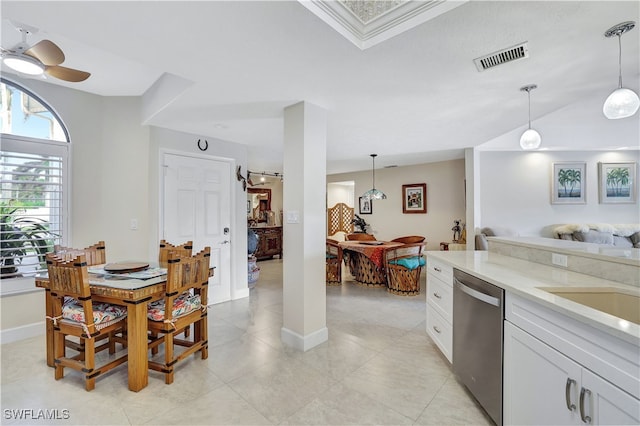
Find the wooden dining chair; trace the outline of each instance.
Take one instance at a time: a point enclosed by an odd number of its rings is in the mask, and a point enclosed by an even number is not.
[[[395,242],[397,242],[405,244],[409,244],[420,243],[424,242],[425,238],[426,237],[420,236],[404,236],[402,237],[396,238],[390,241]]]
[[[420,237],[424,241],[412,243],[405,243],[404,245],[388,249],[385,258],[385,266],[387,281],[387,288],[389,292],[400,295],[418,295],[420,292],[420,277],[422,268],[426,263],[423,254],[423,250],[426,245],[424,238]]]
[[[193,242],[191,240],[184,243],[180,245],[174,245],[162,239],[159,245],[159,265],[162,267],[167,267],[168,258],[170,253],[172,252],[182,257],[190,257],[192,253]],[[183,331],[185,338],[190,336],[190,326],[187,326]],[[157,348],[153,348],[153,354],[157,354]]]
[[[100,265],[101,264],[106,264],[106,247],[104,241],[100,241],[95,244],[83,249],[70,248],[59,245],[54,245],[54,254],[60,258],[66,260],[72,260],[80,254],[84,254],[86,258],[86,262],[88,266]]]
[[[152,358],[149,362],[149,369],[165,373],[165,383],[170,384],[174,381],[174,369],[176,363],[199,351],[203,360],[208,357],[207,306],[207,295],[210,261],[210,247],[206,247],[194,256],[184,257],[175,252],[170,252],[167,261],[168,268],[166,290],[164,297],[160,300],[150,303],[148,309],[149,348],[152,352]],[[157,361],[153,359],[153,349],[164,344],[164,361]],[[178,339],[177,335],[193,323],[194,328],[191,339]],[[176,346],[185,347],[179,352],[174,351]]]
[[[337,286],[341,285],[342,279],[342,269],[341,269],[343,253],[341,248],[336,240],[326,238],[326,284],[330,286]]]
[[[65,261],[69,261],[73,260],[79,255],[85,255],[87,266],[106,264],[106,247],[105,242],[101,240],[94,244],[83,249],[72,248],[55,244],[53,253],[57,256],[56,257]],[[80,353],[80,358],[84,357],[84,342],[82,338],[76,338],[72,337],[64,340],[67,347]],[[105,345],[101,345],[96,348],[97,353],[98,352],[105,349]],[[109,336],[103,334],[96,340],[102,340]],[[120,343],[126,346],[126,340],[120,340]],[[119,339],[118,337],[112,335],[111,338]]]
[[[180,245],[174,245],[162,239],[159,246],[159,263],[161,267],[166,267],[170,253],[173,252],[181,256],[186,257],[190,257],[192,254],[193,241],[188,241]]]
[[[349,234],[345,234],[345,239],[348,241],[374,241],[376,240],[375,236],[371,234],[361,233],[353,233]]]
[[[64,377],[64,369],[68,367],[84,373],[86,391],[93,390],[98,376],[127,361],[127,354],[122,355],[96,368],[96,340],[102,336],[111,336],[122,331],[127,314],[127,307],[92,301],[87,268],[86,256],[82,253],[72,260],[65,260],[51,253],[46,256],[52,303],[52,314],[48,319],[53,323],[55,379],[58,380]],[[84,351],[74,356],[66,357],[66,336],[76,336],[82,340]],[[110,339],[106,344],[110,354],[115,354],[115,339]]]

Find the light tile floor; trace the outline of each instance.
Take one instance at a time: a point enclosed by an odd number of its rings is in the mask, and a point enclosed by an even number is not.
[[[150,371],[149,386],[136,394],[127,390],[126,368],[119,368],[98,379],[95,390],[86,393],[81,377],[70,370],[61,381],[54,381],[52,369],[46,366],[44,358],[44,335],[1,346],[1,386],[2,424],[129,425],[147,424],[258,425],[352,425],[369,424],[406,425],[491,424],[490,420],[454,376],[448,363],[428,337],[425,330],[425,292],[413,297],[395,296],[382,289],[356,286],[346,273],[342,287],[327,287],[327,323],[330,340],[304,353],[284,346],[279,338],[282,325],[282,263],[278,259],[260,262],[260,279],[248,298],[212,306],[209,310],[209,357],[206,361],[192,356],[178,365],[174,384],[166,385],[161,374]],[[38,418],[39,410],[57,410],[59,419]],[[31,419],[15,419],[19,409],[32,409]]]

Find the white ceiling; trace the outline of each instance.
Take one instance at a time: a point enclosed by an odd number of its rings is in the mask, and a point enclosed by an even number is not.
[[[406,165],[461,157],[463,148],[479,145],[514,131],[513,149],[518,149],[517,133],[527,125],[527,96],[518,88],[534,82],[539,88],[531,93],[532,122],[566,107],[605,98],[617,85],[618,42],[603,35],[609,27],[627,20],[640,21],[640,1],[540,1],[469,1],[376,44],[362,50],[297,1],[143,1],[139,2],[51,1],[1,1],[2,47],[9,48],[21,39],[7,18],[40,29],[28,42],[50,39],[62,48],[67,58],[63,65],[93,73],[84,83],[66,83],[50,77],[49,82],[104,96],[142,96],[161,76],[171,92],[170,103],[153,108],[148,124],[249,145],[249,170],[282,171],[283,107],[305,100],[328,110],[327,173],[370,169],[370,153],[377,153],[376,166]],[[622,37],[624,86],[640,91],[640,27]],[[530,57],[478,73],[472,59],[526,41]],[[552,150],[556,140],[542,140]],[[603,141],[600,148],[605,149],[611,141]]]

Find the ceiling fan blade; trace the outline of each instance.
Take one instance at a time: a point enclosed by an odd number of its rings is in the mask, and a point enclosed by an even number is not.
[[[52,66],[61,64],[65,60],[65,56],[61,49],[54,43],[49,40],[42,40],[25,51],[24,54],[32,57],[40,61],[46,66]]]
[[[60,66],[50,66],[46,68],[44,72],[56,78],[67,81],[72,82],[80,82],[86,80],[91,74],[87,72]]]

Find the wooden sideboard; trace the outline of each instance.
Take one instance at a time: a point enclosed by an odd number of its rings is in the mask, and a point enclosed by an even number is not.
[[[272,258],[273,256],[277,255],[282,259],[282,227],[278,226],[273,227],[255,227],[251,228],[258,236],[258,247],[255,253],[256,258],[260,260]]]

